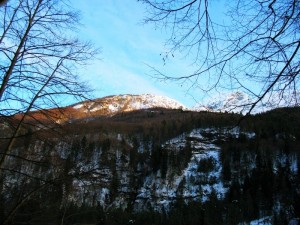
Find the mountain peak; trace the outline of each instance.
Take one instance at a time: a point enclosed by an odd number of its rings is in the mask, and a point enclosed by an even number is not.
[[[136,111],[146,109],[153,109],[157,108],[170,109],[187,109],[184,105],[173,99],[163,96],[148,94],[135,95],[131,94],[126,94],[122,95],[114,95],[96,99],[83,101],[69,106],[59,108],[55,108],[44,110],[39,110],[30,112],[30,116],[26,116],[26,120],[35,125],[37,121],[41,121],[46,124],[54,122],[60,124],[66,123],[66,122],[70,123],[77,120],[88,120],[94,117],[110,117],[120,113],[127,112]],[[14,114],[15,119],[21,119],[25,114]]]
[[[228,111],[229,112],[240,113],[244,114],[248,113],[252,106],[256,101],[256,99],[241,91],[236,91],[234,92],[222,93],[211,98],[203,102],[203,104],[197,104],[194,108],[195,111],[203,111],[220,112],[224,112]],[[266,95],[261,101],[257,103],[255,107],[251,112],[253,114],[264,112],[280,107],[299,106],[300,98],[299,92],[295,92],[294,94],[296,97],[294,100],[293,96],[283,95],[280,93],[273,92]]]
[[[101,98],[90,101],[87,101],[72,105],[73,109],[86,112],[95,113],[99,113],[103,115],[112,115],[123,112],[127,112],[144,109],[156,108],[179,109],[186,109],[186,107],[182,104],[177,101],[167,97],[158,95],[148,94],[135,95],[129,94],[122,95],[114,95]]]

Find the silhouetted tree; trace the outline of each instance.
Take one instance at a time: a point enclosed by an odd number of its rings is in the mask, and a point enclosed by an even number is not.
[[[43,150],[30,145],[23,151],[17,149],[23,137],[41,129],[54,129],[58,124],[59,115],[49,115],[47,108],[58,107],[63,101],[82,98],[89,92],[89,88],[78,78],[77,67],[84,65],[96,56],[97,50],[92,47],[90,43],[86,43],[79,40],[73,31],[79,24],[79,14],[66,1],[50,0],[9,0],[0,10],[0,112],[1,122],[6,122],[9,126],[1,136],[0,161],[0,177],[18,177],[22,183],[30,184],[29,188],[18,187],[22,190],[18,197],[6,204],[6,215],[1,218],[1,223],[6,224],[13,218],[17,211],[22,209],[23,205],[38,201],[41,207],[52,204],[50,197],[46,200],[37,197],[37,193],[47,190],[52,190],[54,194],[57,181],[63,179],[55,170],[61,162],[56,155],[51,155],[50,147],[40,157],[39,153]],[[42,119],[34,116],[32,111],[41,110]],[[45,167],[52,168],[52,173],[43,173]],[[47,137],[43,137],[42,143],[50,142]],[[39,204],[33,203],[36,208]]]
[[[9,0],[1,0],[0,3],[0,7],[4,6],[8,1]]]
[[[243,90],[254,98],[242,106],[248,106],[249,112],[262,100],[268,101],[268,96],[272,95],[277,97],[278,102],[272,104],[284,103],[291,105],[297,104],[299,96],[299,73],[300,69],[299,62],[300,37],[299,24],[300,3],[296,0],[270,0],[262,1],[256,0],[236,1],[220,6],[221,2],[217,2],[206,0],[138,0],[144,4],[148,13],[145,19],[145,23],[153,23],[157,26],[163,26],[171,32],[168,41],[170,48],[162,57],[165,62],[179,51],[185,52],[192,57],[196,65],[195,71],[189,74],[181,74],[167,75],[154,68],[157,77],[164,80],[186,81],[194,87],[207,92],[215,89],[220,90],[234,89]],[[222,15],[212,13],[217,7],[222,9]]]

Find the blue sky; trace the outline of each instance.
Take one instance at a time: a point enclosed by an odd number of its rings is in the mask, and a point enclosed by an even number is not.
[[[179,101],[189,107],[193,106],[196,102],[194,98],[201,102],[201,93],[196,90],[191,90],[187,92],[189,85],[185,84],[158,81],[150,76],[153,73],[148,65],[155,67],[167,74],[172,74],[177,73],[186,74],[193,71],[192,67],[189,60],[179,53],[165,65],[160,54],[166,51],[165,42],[168,36],[166,31],[160,28],[156,29],[151,25],[143,25],[142,21],[145,15],[143,6],[135,0],[96,0],[80,1],[76,0],[73,4],[74,8],[81,11],[81,19],[82,27],[80,27],[79,34],[82,39],[89,40],[97,47],[102,49],[100,60],[96,60],[81,71],[84,80],[88,80],[91,85],[95,90],[95,97],[100,97],[117,94],[136,94],[149,93],[168,96]]]

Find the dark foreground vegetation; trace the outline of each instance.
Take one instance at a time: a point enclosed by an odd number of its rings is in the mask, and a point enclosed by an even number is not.
[[[237,114],[227,113],[192,112],[160,109],[139,111],[117,115],[110,118],[102,117],[77,121],[63,125],[54,132],[43,129],[35,130],[29,126],[24,128],[23,134],[17,141],[8,161],[1,171],[0,188],[0,224],[26,224],[30,225],[39,224],[93,224],[104,225],[139,224],[190,225],[237,224],[265,218],[273,224],[287,224],[299,221],[300,215],[300,146],[300,108],[284,108],[253,116],[243,117]],[[206,201],[202,201],[197,198],[185,197],[183,189],[188,185],[201,185],[196,181],[192,184],[182,183],[178,185],[176,194],[168,207],[160,208],[150,204],[145,204],[141,207],[137,205],[139,190],[147,177],[159,172],[160,178],[166,182],[181,174],[187,166],[195,149],[191,145],[192,139],[180,150],[165,149],[161,146],[170,139],[197,128],[212,128],[217,132],[202,132],[202,136],[208,140],[214,139],[214,143],[220,148],[220,160],[222,167],[220,180],[227,190],[224,196],[220,196],[216,191],[206,194]],[[207,175],[212,171],[215,161],[207,159],[201,161],[197,171]],[[217,131],[225,127],[232,129],[239,126],[239,134],[236,136],[228,134],[224,139]],[[2,126],[1,133],[9,132],[9,127]],[[6,140],[1,138],[1,148],[6,145]],[[107,190],[105,197],[101,197],[102,190]],[[246,136],[249,133],[254,133],[253,137]],[[153,203],[157,196],[152,195]]]

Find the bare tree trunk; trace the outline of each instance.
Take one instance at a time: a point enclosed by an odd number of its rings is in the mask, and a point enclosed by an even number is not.
[[[77,12],[72,10],[64,0],[13,0],[0,9],[0,50],[0,114],[1,120],[10,125],[0,137],[6,145],[0,148],[0,177],[7,180],[15,176],[30,186],[20,194],[20,199],[14,198],[5,206],[7,210],[3,224],[8,224],[22,205],[53,183],[60,175],[54,171],[53,174],[37,174],[40,168],[45,169],[41,166],[48,166],[52,163],[51,159],[45,163],[40,161],[39,156],[27,155],[26,151],[30,154],[36,154],[28,149],[22,147],[22,151],[16,151],[18,141],[29,130],[50,129],[45,126],[48,121],[34,117],[31,111],[56,107],[66,98],[76,99],[85,97],[90,90],[77,76],[77,67],[81,66],[94,59],[98,52],[90,43],[82,42],[76,38],[72,29],[77,26],[79,21]],[[10,161],[21,163],[21,166],[11,166]],[[14,184],[16,189],[23,190],[18,184]],[[46,142],[48,137],[40,140]],[[5,194],[13,196],[13,193],[3,193]],[[30,119],[35,123],[29,123]],[[53,125],[57,125],[54,120]]]

